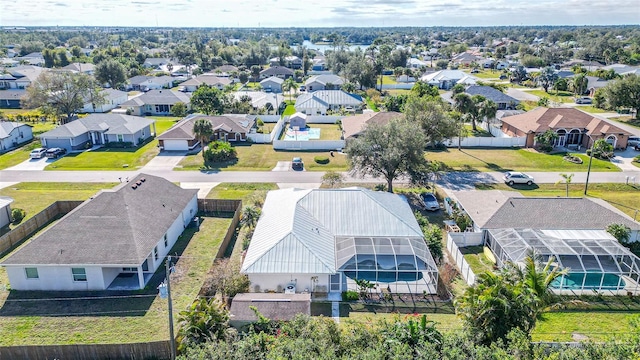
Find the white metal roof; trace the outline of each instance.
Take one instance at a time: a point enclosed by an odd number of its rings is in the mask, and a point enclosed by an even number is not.
[[[269,192],[264,204],[261,217],[257,225],[243,264],[242,271],[246,273],[323,273],[332,274],[336,272],[335,237],[355,236],[364,237],[401,237],[422,238],[423,234],[409,206],[395,194],[374,191],[358,188],[346,189],[314,189],[310,190],[292,189],[277,190]]]

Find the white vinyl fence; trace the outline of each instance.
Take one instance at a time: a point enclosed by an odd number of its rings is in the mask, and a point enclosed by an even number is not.
[[[345,140],[323,140],[301,141],[295,141],[273,140],[273,148],[276,150],[298,150],[329,151],[342,150],[345,146]]]
[[[502,147],[506,148],[511,147],[524,147],[526,143],[526,137],[501,137],[503,138],[495,137],[467,137],[462,139],[460,146],[463,147]],[[453,138],[447,140],[444,142],[445,146],[452,148],[457,148],[459,140],[458,138]]]
[[[271,132],[267,134],[253,133],[247,134],[248,138],[255,143],[271,143],[278,137],[281,132],[284,125],[289,117],[283,118],[278,117],[276,124],[271,126],[273,118],[269,118],[270,121],[268,122],[263,118],[261,118],[265,123],[269,123],[268,127],[273,126],[273,128]]]
[[[467,283],[470,286],[474,284],[476,279],[476,276],[471,269],[469,265],[460,251],[458,246],[453,239],[452,235],[455,235],[450,232],[447,236],[447,249],[454,261],[463,278]]]
[[[306,121],[309,127],[313,127],[310,125],[316,123],[321,124],[335,124],[337,120],[341,120],[346,116],[329,115],[325,116],[319,115],[308,115],[306,119]]]

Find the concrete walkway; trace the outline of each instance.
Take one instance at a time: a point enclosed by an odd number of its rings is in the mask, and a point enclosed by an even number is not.
[[[221,183],[218,182],[183,182],[179,185],[184,189],[198,189],[197,198],[206,198],[210,191],[215,187]]]
[[[283,172],[290,171],[291,169],[291,162],[289,161],[278,161],[276,165],[271,171],[278,172]]]

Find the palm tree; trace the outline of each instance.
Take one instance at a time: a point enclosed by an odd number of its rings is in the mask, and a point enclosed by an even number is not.
[[[194,127],[193,129],[194,135],[198,138],[201,143],[202,149],[204,153],[205,147],[205,143],[214,133],[211,123],[205,119],[199,119],[194,123]]]
[[[254,229],[257,223],[261,213],[260,209],[252,206],[245,206],[242,211],[241,219],[240,220],[240,224],[249,228],[250,229]]]
[[[288,92],[290,97],[290,101],[292,101],[292,95],[291,90],[293,90],[297,89],[297,84],[293,78],[292,77],[288,77],[283,83],[282,87],[283,91]]]
[[[573,175],[574,176],[573,172],[572,174],[568,174],[562,173],[559,175],[564,179],[562,179],[555,183],[558,184],[562,182],[566,184],[566,196],[568,199],[569,195],[569,186],[572,180]]]
[[[464,120],[471,120],[474,132],[476,130],[475,117],[474,113],[476,110],[475,104],[472,98],[468,94],[464,93],[460,93],[454,96],[454,108],[463,115]]]
[[[497,113],[497,104],[491,100],[485,98],[484,100],[475,105],[478,107],[478,114],[480,118],[486,120],[487,127],[487,131],[491,133],[490,126],[490,119],[494,119]]]

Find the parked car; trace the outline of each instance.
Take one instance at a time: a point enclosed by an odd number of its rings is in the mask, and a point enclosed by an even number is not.
[[[503,178],[504,182],[509,185],[511,186],[515,184],[523,184],[532,185],[534,181],[534,178],[527,174],[519,172],[506,172]]]
[[[640,144],[636,145],[635,144],[634,150],[639,151],[640,151]]]
[[[66,149],[62,148],[51,148],[47,150],[46,151],[45,156],[48,158],[53,158],[53,159],[57,158],[66,154]]]
[[[469,73],[474,74],[481,72],[477,69],[472,69],[474,70],[470,70],[472,71]]]
[[[440,206],[438,201],[434,194],[430,193],[426,193],[422,194],[422,199],[425,205],[425,209],[429,211],[436,211],[440,209]]]
[[[628,146],[635,146],[639,144],[640,144],[640,137],[638,136],[630,136],[627,142]]]
[[[299,157],[294,157],[292,161],[292,169],[295,170],[300,170],[300,171],[304,169],[304,165],[302,159]]]
[[[575,101],[576,104],[592,104],[592,99],[589,97],[579,97],[581,98],[577,98]]]
[[[33,159],[39,159],[46,155],[45,154],[47,150],[46,148],[34,148],[30,153],[30,158]]]

